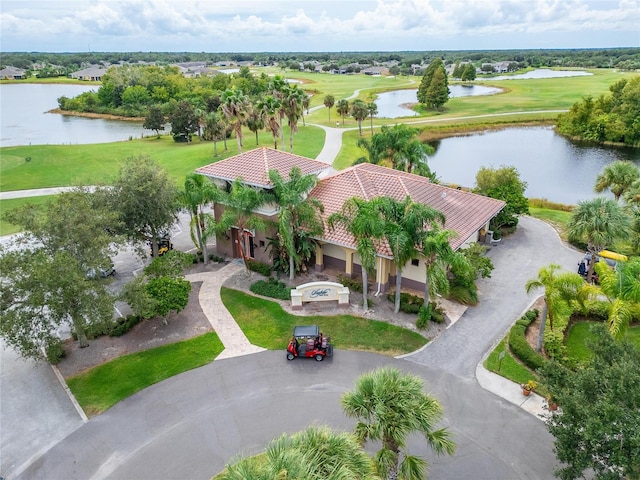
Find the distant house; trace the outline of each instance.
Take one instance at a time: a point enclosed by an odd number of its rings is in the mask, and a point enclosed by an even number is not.
[[[446,217],[445,228],[455,231],[458,235],[450,240],[452,248],[456,250],[470,243],[482,240],[483,233],[488,230],[490,220],[503,209],[505,202],[456,189],[431,183],[427,178],[371,164],[359,164],[336,173],[326,164],[307,158],[268,148],[259,148],[197,169],[196,173],[208,176],[218,187],[227,188],[238,177],[253,187],[268,190],[274,188],[268,178],[268,170],[275,169],[286,179],[293,167],[298,166],[304,174],[318,175],[319,183],[308,195],[318,198],[324,206],[323,218],[326,224],[328,216],[341,210],[343,203],[353,196],[368,200],[381,196],[389,196],[401,201],[409,195],[413,201],[426,204],[442,212]],[[320,272],[327,267],[336,268],[351,276],[361,273],[361,265],[353,238],[346,230],[339,228],[332,230],[325,228],[324,234],[316,239],[315,269]],[[244,252],[250,257],[262,262],[271,262],[266,246],[274,231],[261,232],[251,231],[239,232],[236,227],[217,237],[218,253],[236,258],[239,254],[238,243],[242,243]],[[395,280],[396,271],[388,244],[380,242],[377,248],[376,271],[376,283],[382,292]],[[424,288],[425,268],[422,260],[417,258],[407,264],[403,270],[403,286],[414,288]],[[278,213],[277,205],[266,205],[257,212],[267,220],[275,220]],[[223,204],[214,204],[215,218],[220,218],[225,208]]]
[[[389,68],[385,66],[371,66],[367,68],[360,71],[364,74],[367,75],[389,75]]]
[[[0,70],[0,80],[18,80],[22,79],[25,73],[25,70],[16,67],[8,66]]]
[[[102,76],[106,73],[107,69],[103,67],[92,66],[87,68],[74,72],[69,75],[72,78],[81,80],[86,81],[102,81]]]

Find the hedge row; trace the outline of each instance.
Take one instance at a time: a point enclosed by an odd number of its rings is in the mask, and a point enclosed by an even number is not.
[[[291,288],[286,286],[283,282],[275,280],[272,276],[267,280],[260,280],[250,285],[250,291],[256,294],[272,298],[283,300],[289,300],[291,296],[290,292]]]
[[[537,317],[539,312],[536,308],[525,313],[514,325],[510,330],[508,338],[509,347],[512,353],[529,368],[535,371],[544,365],[546,360],[543,356],[535,351],[529,344],[526,338],[526,329]]]

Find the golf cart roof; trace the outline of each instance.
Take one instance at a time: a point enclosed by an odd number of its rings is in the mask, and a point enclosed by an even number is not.
[[[295,326],[294,329],[294,334],[293,332],[294,337],[317,337],[319,333],[319,329],[317,325],[309,325],[305,326]]]

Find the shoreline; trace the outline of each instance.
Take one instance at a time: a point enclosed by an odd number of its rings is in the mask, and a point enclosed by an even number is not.
[[[68,116],[75,116],[89,118],[93,118],[109,120],[127,121],[134,122],[144,122],[145,118],[143,117],[128,117],[109,114],[105,114],[89,112],[84,112],[66,111],[59,108],[55,108],[48,111],[46,113],[58,114]]]

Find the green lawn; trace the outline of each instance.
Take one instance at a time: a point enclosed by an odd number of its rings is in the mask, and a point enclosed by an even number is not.
[[[377,352],[384,355],[393,356],[409,353],[418,349],[426,344],[427,340],[417,333],[384,322],[366,319],[349,315],[323,316],[309,316],[301,317],[289,314],[277,303],[223,287],[221,291],[221,299],[251,343],[272,350],[285,349],[290,339],[295,325],[304,324],[317,324],[323,333],[330,336],[335,347],[342,349]]]
[[[221,353],[224,348],[216,333],[212,332],[185,341],[159,347],[121,357],[94,368],[67,380],[68,386],[87,415],[91,416],[101,413],[120,401],[153,384],[183,372],[209,363]]]
[[[22,205],[41,205],[54,198],[54,196],[41,196],[37,197],[30,197],[15,199],[0,200],[0,215],[7,211]],[[22,231],[21,227],[8,223],[0,218],[0,236],[12,234]]]
[[[567,356],[571,359],[579,363],[588,362],[591,357],[591,353],[586,344],[589,338],[593,336],[590,331],[592,326],[600,322],[587,321],[574,323],[569,329],[565,343],[567,350]],[[625,338],[635,345],[640,349],[640,326],[635,325],[628,328],[625,334]]]
[[[513,357],[506,347],[506,341],[503,339],[490,354],[487,358],[484,363],[485,368],[506,378],[518,384],[523,384],[530,380],[538,381],[537,376]],[[500,361],[500,353],[505,352],[504,357]]]

